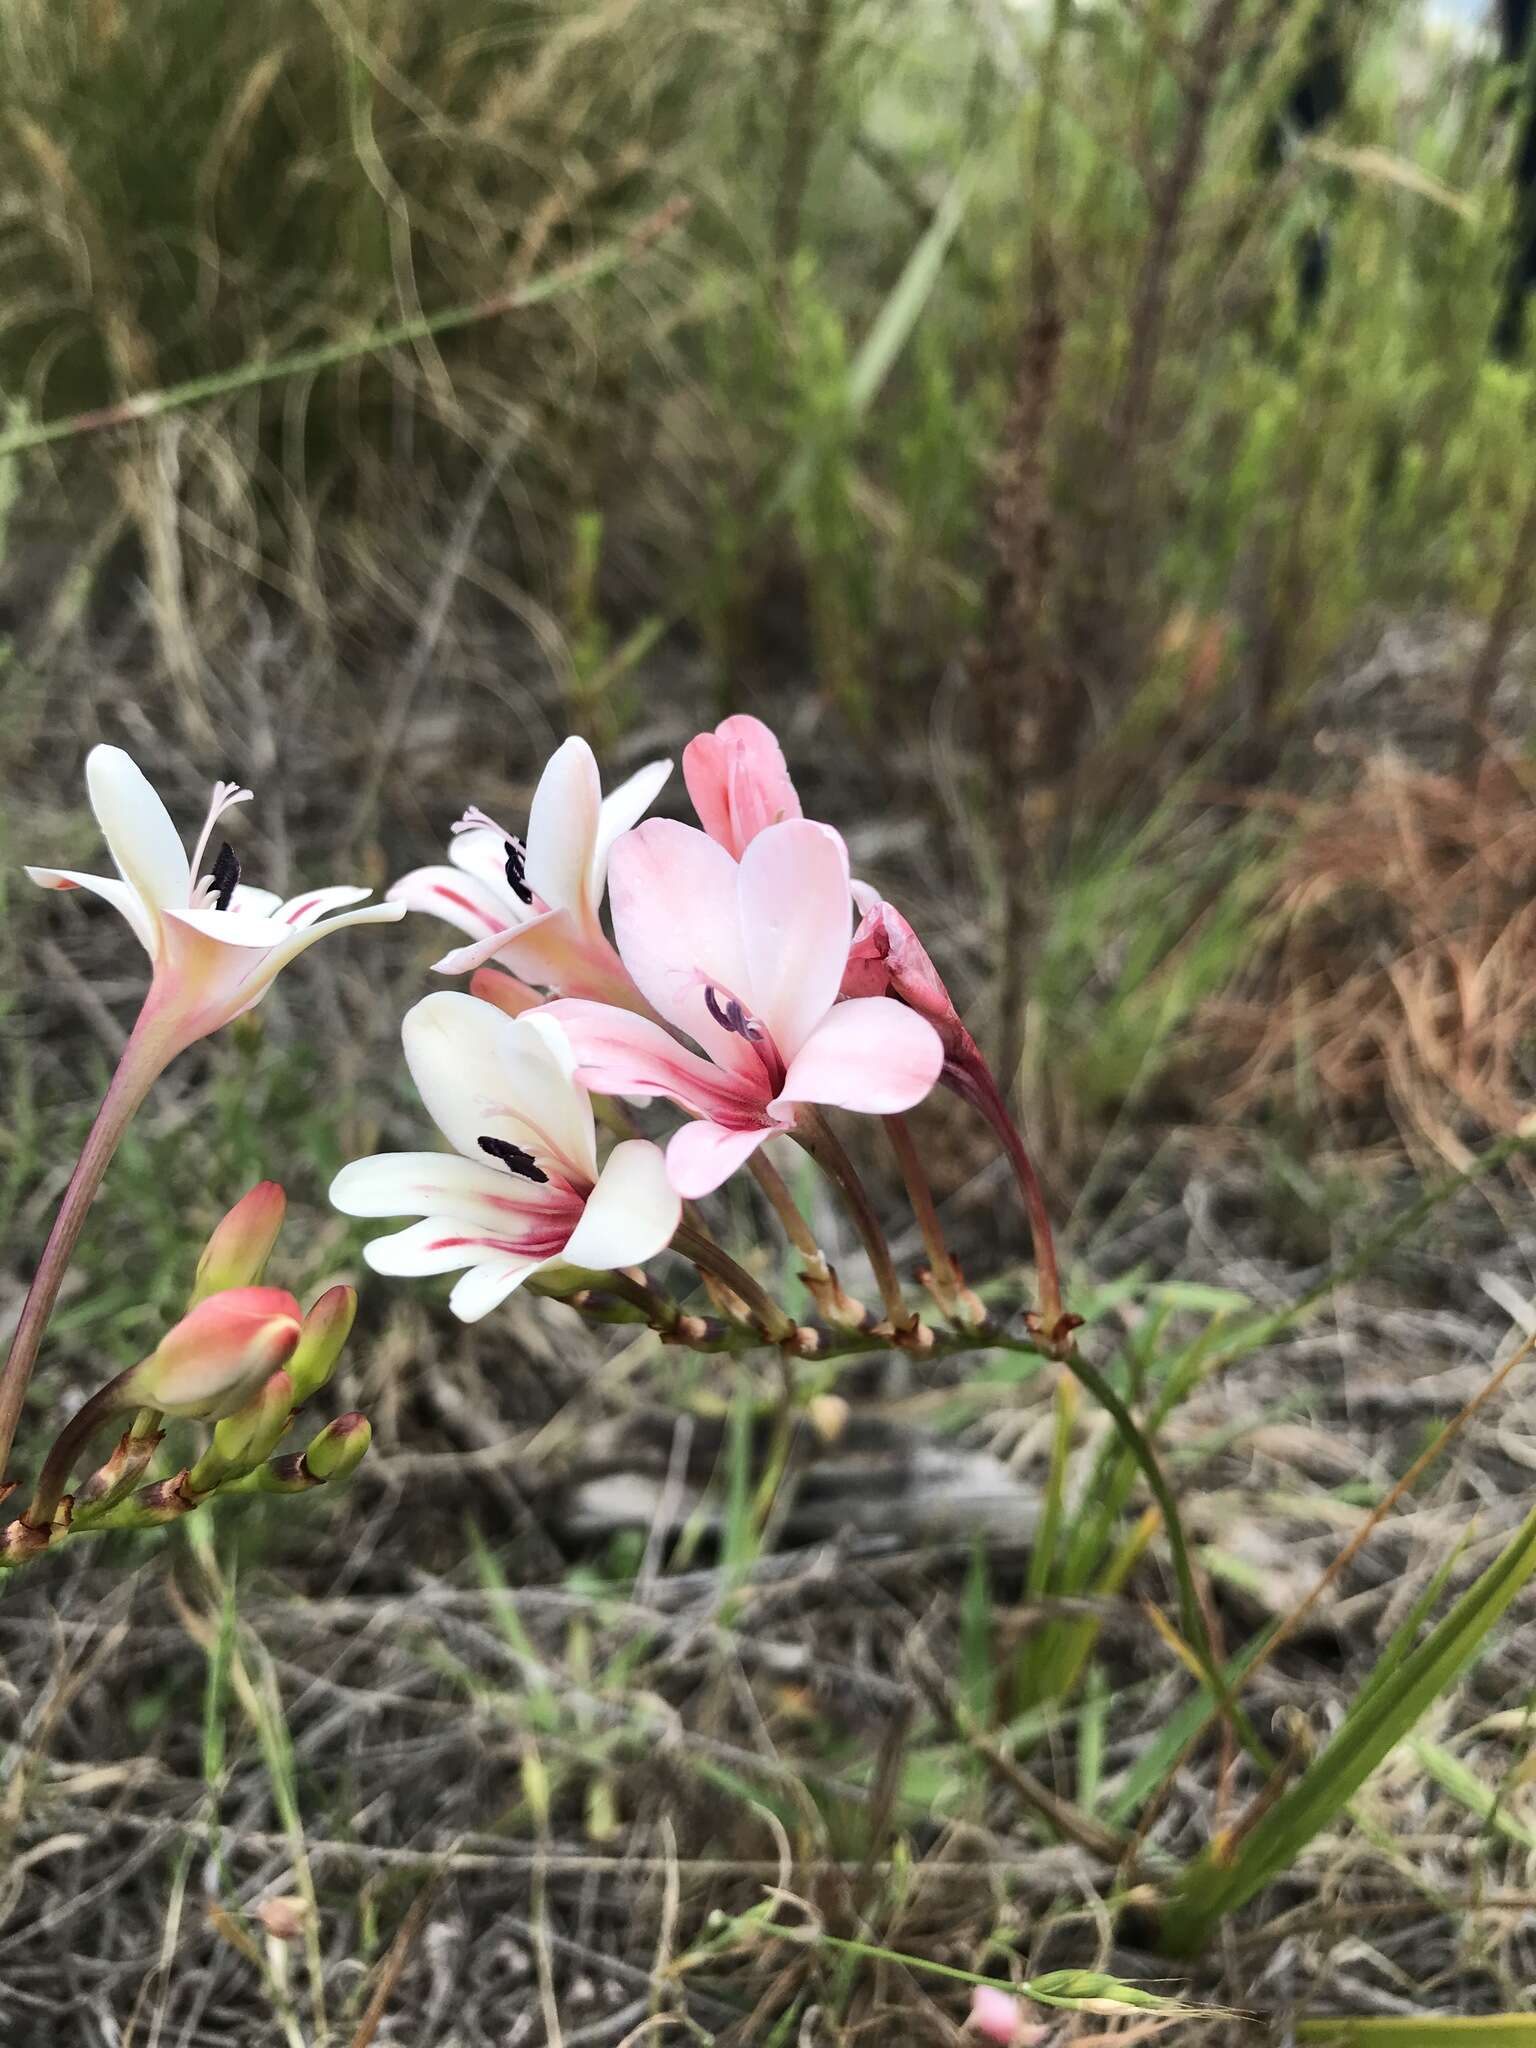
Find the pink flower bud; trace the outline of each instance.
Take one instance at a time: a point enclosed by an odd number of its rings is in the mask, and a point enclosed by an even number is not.
[[[750,842],[771,824],[802,817],[802,807],[777,740],[769,728],[753,716],[736,715],[723,720],[712,733],[698,735],[683,751],[683,772],[688,792],[705,832],[739,860]]]
[[[978,1986],[973,1991],[968,2023],[970,2028],[986,2040],[1012,2048],[1030,2048],[1048,2032],[1046,2025],[1026,2022],[1023,2001],[994,1986]]]
[[[251,1189],[224,1217],[210,1237],[198,1263],[191,1301],[193,1307],[215,1294],[228,1289],[251,1287],[259,1282],[283,1224],[287,1195],[278,1183],[264,1180]]]
[[[967,1061],[975,1054],[976,1048],[934,963],[909,923],[891,904],[876,899],[867,910],[854,935],[840,992],[844,997],[891,996],[917,1012],[935,1027],[943,1044],[947,1064]]]
[[[292,1355],[303,1330],[298,1301],[284,1290],[262,1287],[241,1287],[214,1294],[194,1307],[167,1334],[158,1347],[125,1381],[125,1400],[178,1417],[216,1419],[237,1410]]]

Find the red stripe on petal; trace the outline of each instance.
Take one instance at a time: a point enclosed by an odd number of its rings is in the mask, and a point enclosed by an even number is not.
[[[486,912],[483,907],[457,892],[438,885],[433,892],[475,918],[493,932],[502,929],[497,921]]]

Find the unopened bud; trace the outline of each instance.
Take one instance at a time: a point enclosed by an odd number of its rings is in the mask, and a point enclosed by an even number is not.
[[[334,1483],[344,1480],[354,1472],[365,1456],[371,1443],[371,1424],[363,1414],[353,1411],[337,1417],[316,1436],[304,1452],[303,1463],[315,1481]]]
[[[272,1939],[283,1941],[295,1941],[303,1935],[309,1923],[309,1906],[300,1895],[281,1895],[260,1902],[254,1909],[254,1916]]]
[[[216,1424],[211,1445],[188,1473],[187,1491],[200,1495],[212,1492],[226,1480],[261,1463],[272,1453],[291,1421],[294,1404],[292,1382],[289,1373],[279,1367],[247,1402]]]
[[[154,1353],[124,1378],[124,1405],[136,1404],[174,1416],[212,1420],[235,1412],[292,1354],[303,1330],[298,1301],[281,1289],[246,1287],[221,1291],[198,1304],[171,1329]]]
[[[352,1328],[358,1305],[356,1289],[340,1284],[326,1291],[304,1316],[301,1336],[286,1369],[293,1382],[295,1405],[305,1403],[328,1382]]]
[[[286,1193],[278,1183],[264,1180],[251,1189],[224,1217],[210,1237],[198,1263],[190,1304],[194,1307],[218,1292],[258,1284],[282,1227],[286,1208]]]

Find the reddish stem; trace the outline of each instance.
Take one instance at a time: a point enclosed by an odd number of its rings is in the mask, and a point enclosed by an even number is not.
[[[119,1142],[154,1081],[177,1049],[150,999],[140,1012],[62,1199],[22,1309],[0,1382],[0,1475],[4,1475],[40,1344],[91,1203]]]
[[[1028,1220],[1037,1275],[1041,1335],[1054,1347],[1068,1337],[1075,1324],[1064,1318],[1058,1261],[1050,1221],[1041,1184],[995,1079],[978,1050],[962,1065],[947,1061],[943,1076],[954,1090],[986,1118],[1004,1148],[1015,1174]]]

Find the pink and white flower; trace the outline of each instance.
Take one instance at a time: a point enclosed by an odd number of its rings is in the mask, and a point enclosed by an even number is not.
[[[931,1024],[885,996],[838,1002],[849,949],[852,910],[846,850],[836,835],[817,823],[796,819],[768,826],[752,838],[739,864],[706,833],[666,820],[652,820],[626,835],[614,849],[610,892],[618,947],[624,966],[652,1011],[702,1049],[694,1053],[653,1020],[590,1002],[562,1001],[549,1006],[575,1046],[580,1081],[605,1093],[666,1096],[698,1119],[673,1135],[666,1156],[672,1184],[684,1197],[702,1196],[717,1187],[769,1137],[793,1126],[803,1103],[885,1114],[910,1109],[930,1091],[940,1073],[944,1050]]]
[[[532,1275],[556,1266],[608,1270],[641,1264],[668,1245],[680,1220],[680,1200],[669,1184],[661,1151],[646,1140],[620,1142],[599,1168],[591,1100],[576,1080],[573,1048],[547,1008],[513,1019],[467,993],[439,992],[418,1002],[404,1018],[402,1034],[407,1063],[423,1102],[455,1152],[381,1154],[343,1167],[329,1190],[334,1205],[352,1216],[419,1216],[409,1228],[369,1242],[364,1253],[374,1271],[416,1276],[464,1269],[448,1300],[465,1322],[482,1318]]]
[[[150,957],[154,971],[143,1018],[166,1058],[258,1004],[282,968],[324,935],[356,924],[395,922],[404,907],[386,902],[349,910],[372,893],[365,888],[338,886],[307,890],[288,900],[241,883],[239,862],[227,841],[201,874],[215,826],[230,808],[251,799],[250,790],[218,782],[190,861],[165,806],[136,763],[120,748],[98,744],[86,759],[90,803],[118,871],[117,879],[55,868],[27,867],[29,878],[47,889],[90,891],[108,901],[124,917]]]
[[[804,815],[778,739],[763,722],[749,715],[736,715],[723,720],[712,732],[695,737],[683,751],[683,773],[688,792],[705,833],[739,860],[752,840],[769,826]]]
[[[478,809],[471,808],[455,826],[447,866],[421,868],[403,877],[388,891],[390,901],[443,918],[472,939],[434,964],[440,973],[460,974],[495,967],[475,980],[474,991],[513,1015],[537,1002],[540,989],[628,1006],[636,1003],[635,991],[600,922],[610,852],[616,840],[645,814],[672,770],[670,761],[652,762],[603,799],[596,760],[585,740],[570,738],[550,758],[531,801],[526,844]]]

